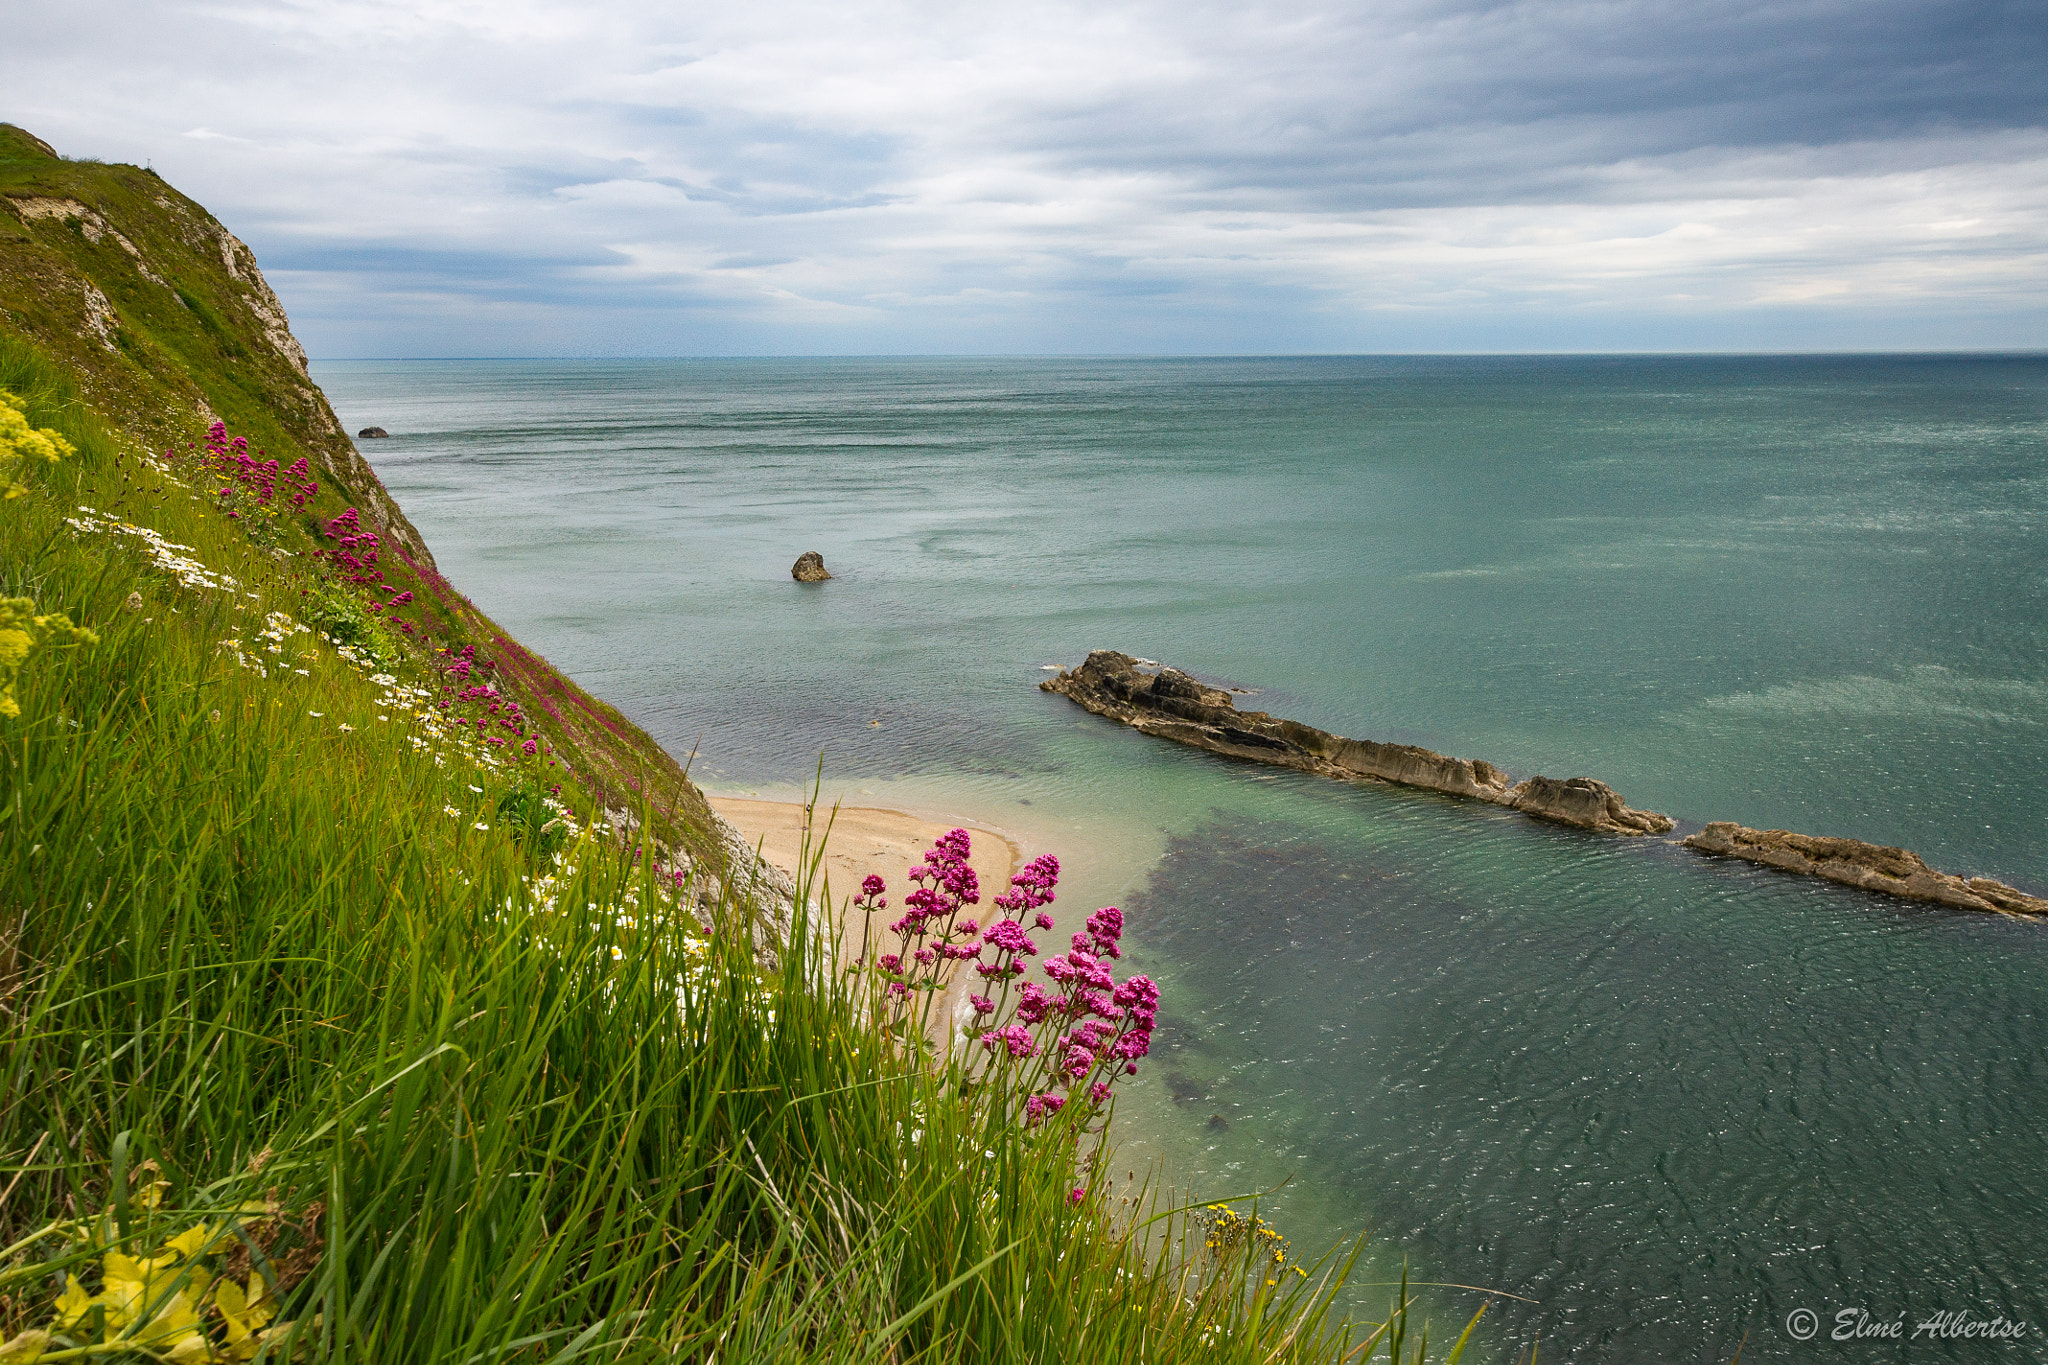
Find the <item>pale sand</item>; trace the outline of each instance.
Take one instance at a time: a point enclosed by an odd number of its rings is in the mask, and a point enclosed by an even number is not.
[[[824,872],[829,879],[833,914],[841,916],[842,961],[860,956],[865,915],[846,915],[847,905],[869,873],[884,878],[889,909],[872,917],[877,953],[894,944],[885,927],[900,915],[904,897],[912,888],[906,875],[938,837],[954,827],[966,828],[971,836],[970,866],[976,871],[982,900],[972,913],[985,924],[992,917],[990,902],[1006,889],[1022,858],[1019,849],[1006,836],[974,826],[936,823],[901,811],[861,807],[819,808],[816,813],[817,833],[825,836]],[[709,796],[711,807],[732,825],[773,864],[796,877],[807,809],[801,803]],[[822,900],[823,887],[813,892]]]

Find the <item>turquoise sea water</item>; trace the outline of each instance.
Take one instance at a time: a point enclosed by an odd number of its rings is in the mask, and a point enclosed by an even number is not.
[[[1135,735],[1036,689],[1043,667],[1111,646],[1257,691],[1239,704],[1555,776],[1592,775],[1690,827],[1717,818],[1908,845],[1940,867],[2048,889],[2048,358],[1951,357],[321,363],[315,372],[346,424],[393,431],[363,446],[457,584],[521,638],[644,724],[715,790],[792,794],[824,759],[829,794],[978,820],[1068,862],[1067,912],[1117,899],[1131,914],[1132,957],[1166,992],[1156,1063],[1118,1112],[1127,1167],[1152,1161],[1207,1197],[1284,1185],[1263,1207],[1303,1248],[1371,1229],[1364,1282],[1399,1274],[1504,1289],[1486,1349],[1595,1362],[1758,1360],[2039,1359],[2048,1320],[2048,927],[1921,907],[1697,857],[1663,841],[1599,839],[1436,797],[1265,771]],[[2030,1322],[2018,1344],[1913,1336],[1938,1309]],[[1841,1308],[1904,1324],[1904,1341],[1828,1342]],[[800,588],[787,569],[801,550],[821,550],[836,580]],[[1468,1291],[1429,1291],[1439,1329],[1478,1306]],[[1817,1312],[1821,1339],[1796,1341],[1787,1314]]]

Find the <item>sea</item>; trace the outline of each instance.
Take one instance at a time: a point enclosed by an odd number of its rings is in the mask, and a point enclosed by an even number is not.
[[[1259,1209],[1307,1266],[1365,1239],[1345,1301],[1361,1319],[1382,1317],[1404,1273],[1439,1342],[1487,1305],[1470,1359],[1619,1362],[2043,1360],[2048,1346],[2048,925],[1906,902],[1688,852],[1669,839],[1600,837],[1436,795],[1267,769],[1135,734],[1037,686],[1096,647],[1122,650],[1240,690],[1238,706],[1556,777],[1595,776],[1689,831],[1715,819],[1911,847],[1936,866],[2048,894],[2048,355],[325,361],[313,371],[346,425],[392,432],[360,444],[459,587],[515,635],[647,728],[711,791],[897,808],[970,821],[1062,859],[1067,920],[1114,902],[1128,915],[1126,969],[1150,972],[1164,995],[1156,1050],[1114,1116],[1116,1180]],[[800,586],[790,564],[815,549],[835,577]]]

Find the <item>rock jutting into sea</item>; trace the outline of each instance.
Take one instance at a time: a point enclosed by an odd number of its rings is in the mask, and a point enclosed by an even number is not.
[[[1505,771],[1483,760],[1449,757],[1421,747],[1351,739],[1263,713],[1238,711],[1229,692],[1206,686],[1178,669],[1163,667],[1152,673],[1141,672],[1137,658],[1113,651],[1096,650],[1079,666],[1040,683],[1041,689],[1062,694],[1094,714],[1117,720],[1143,732],[1227,755],[1338,778],[1379,780],[1503,805],[1541,819],[1603,833],[1633,835],[1668,832],[1676,822],[1660,813],[1632,810],[1610,786],[1590,778],[1556,779],[1536,776],[1512,786]]]
[[[1758,830],[1719,820],[1683,840],[1684,846],[1705,854],[1738,858],[1790,872],[1809,875],[1894,896],[1934,902],[1958,908],[2022,915],[2048,915],[2048,902],[1986,877],[1965,878],[1931,869],[1919,855],[1901,848],[1876,845],[1850,838],[1803,835],[1782,830]]]
[[[1450,757],[1416,746],[1350,739],[1261,712],[1237,711],[1232,695],[1168,666],[1145,673],[1136,657],[1098,649],[1080,665],[1041,683],[1040,688],[1066,696],[1092,713],[1123,722],[1140,731],[1223,754],[1343,779],[1378,780],[1507,806],[1537,818],[1604,833],[1630,835],[1665,833],[1676,825],[1668,815],[1630,809],[1612,788],[1592,778],[1555,779],[1538,775],[1511,786],[1506,772],[1483,760]],[[1681,841],[1684,847],[1703,854],[1735,858],[1897,897],[2016,916],[2048,916],[2048,901],[1986,877],[1964,877],[1935,870],[1909,850],[1840,837],[1818,837],[1716,821]]]
[[[792,576],[796,581],[809,583],[829,580],[833,576],[826,570],[821,554],[815,551],[807,551],[801,555],[793,565],[791,571]]]
[[[358,439],[377,439],[388,438],[389,434],[385,429],[375,426],[362,428],[358,433]]]

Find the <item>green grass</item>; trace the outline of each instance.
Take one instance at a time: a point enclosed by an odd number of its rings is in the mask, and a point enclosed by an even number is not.
[[[113,1238],[136,1254],[247,1200],[273,1201],[257,1250],[274,1254],[291,1328],[261,1358],[333,1361],[1291,1361],[1427,1357],[1426,1331],[1398,1297],[1384,1325],[1341,1323],[1330,1308],[1343,1257],[1272,1277],[1249,1249],[1217,1260],[1169,1194],[1096,1160],[1097,1139],[1056,1123],[1026,1133],[948,1070],[904,1055],[878,1026],[863,982],[834,975],[802,921],[771,972],[756,965],[747,906],[730,888],[698,914],[671,905],[626,840],[584,828],[551,858],[536,830],[538,773],[509,763],[489,769],[391,704],[389,688],[304,635],[305,676],[271,663],[261,678],[219,642],[250,642],[267,611],[298,612],[302,576],[256,549],[208,503],[153,475],[69,390],[62,372],[20,346],[0,350],[0,380],[80,448],[75,461],[30,475],[35,491],[0,508],[0,596],[25,596],[99,633],[96,646],[31,657],[17,689],[23,714],[0,728],[0,1248],[0,1337],[48,1326],[67,1272],[97,1289],[101,1251],[44,1232],[115,1206]],[[121,540],[64,526],[80,502],[154,527],[257,597],[178,587]],[[580,825],[597,806],[573,781],[562,793]],[[151,1359],[130,1340],[89,1357]],[[184,1288],[202,1294],[211,1263],[192,1262]],[[152,1210],[140,1193],[161,1178],[169,1196]],[[425,659],[393,670],[424,684]]]

